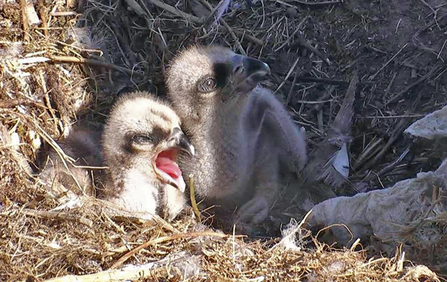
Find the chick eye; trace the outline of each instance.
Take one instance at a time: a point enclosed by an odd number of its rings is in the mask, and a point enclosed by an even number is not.
[[[143,135],[137,135],[132,137],[132,142],[138,144],[142,145],[146,145],[152,143],[153,143],[153,141],[151,137]]]
[[[206,78],[200,83],[198,87],[198,91],[202,93],[207,93],[212,91],[216,89],[217,84],[215,79],[211,77],[207,77],[209,78]]]

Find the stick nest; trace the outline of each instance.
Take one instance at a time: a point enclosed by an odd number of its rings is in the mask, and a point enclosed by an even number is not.
[[[415,171],[433,169],[442,157],[431,148],[421,149],[395,162],[410,145],[400,134],[412,120],[445,104],[446,78],[445,67],[436,62],[447,58],[443,43],[436,40],[446,27],[446,9],[443,5],[427,7],[422,0],[420,10],[400,11],[390,3],[375,4],[350,2],[258,1],[233,1],[221,20],[209,16],[217,1],[117,1],[4,1],[0,6],[0,192],[0,281],[43,281],[53,278],[57,281],[111,281],[118,278],[143,281],[403,281],[439,281],[436,275],[426,267],[405,260],[405,252],[398,250],[390,257],[373,257],[357,243],[351,249],[335,249],[318,241],[297,224],[291,224],[283,238],[256,240],[224,234],[197,223],[191,214],[171,224],[159,220],[154,222],[142,222],[130,216],[111,217],[98,200],[82,197],[73,198],[73,208],[53,196],[38,176],[40,151],[53,142],[67,136],[74,123],[102,124],[112,103],[120,93],[137,89],[150,91],[164,97],[164,68],[178,51],[192,44],[220,44],[265,61],[272,67],[272,77],[266,85],[287,103],[296,121],[307,128],[311,147],[323,139],[343,100],[353,69],[359,69],[360,93],[355,103],[352,151],[353,167],[351,182],[376,187],[414,176]],[[425,245],[414,249],[416,256],[433,269],[445,273],[446,263],[430,259],[432,250]],[[352,185],[347,185],[339,194],[353,194],[355,190]],[[428,14],[427,18],[416,17],[422,8]],[[130,262],[134,267],[120,269]]]

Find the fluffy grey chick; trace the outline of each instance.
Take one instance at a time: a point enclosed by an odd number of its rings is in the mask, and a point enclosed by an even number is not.
[[[215,47],[193,47],[182,52],[173,60],[167,74],[168,95],[176,112],[182,119],[184,128],[196,150],[195,158],[184,163],[181,159],[180,165],[185,175],[194,174],[196,193],[210,202],[220,205],[227,209],[238,207],[238,219],[243,222],[258,223],[265,219],[276,196],[280,185],[279,178],[281,163],[297,171],[303,168],[307,159],[304,135],[293,122],[283,105],[277,100],[271,91],[258,85],[270,71],[268,65],[258,60],[236,54],[227,48]]]
[[[106,171],[102,197],[115,203],[124,209],[145,214],[159,214],[171,221],[185,206],[184,190],[186,186],[177,162],[178,154],[182,151],[190,155],[194,155],[194,148],[190,143],[181,129],[180,117],[165,103],[157,99],[146,92],[136,92],[121,97],[114,106],[107,121],[102,138],[103,156],[105,164],[109,167]]]

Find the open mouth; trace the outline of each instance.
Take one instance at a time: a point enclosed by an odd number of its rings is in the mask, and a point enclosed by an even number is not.
[[[186,185],[184,180],[182,176],[182,173],[179,167],[177,162],[178,154],[178,149],[169,149],[164,151],[163,151],[158,154],[155,160],[155,165],[157,174],[161,177],[162,181],[173,186],[177,188],[184,193]]]

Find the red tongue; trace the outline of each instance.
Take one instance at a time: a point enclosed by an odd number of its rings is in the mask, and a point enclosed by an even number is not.
[[[181,175],[181,172],[177,164],[173,160],[175,155],[175,151],[173,150],[169,150],[167,151],[161,152],[158,156],[155,162],[158,169],[164,172],[170,176],[174,179],[178,179]]]

